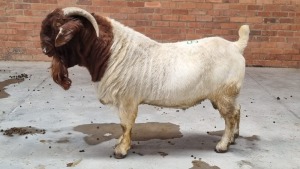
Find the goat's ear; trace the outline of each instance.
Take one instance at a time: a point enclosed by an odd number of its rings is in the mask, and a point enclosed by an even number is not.
[[[74,37],[76,33],[78,33],[83,26],[80,21],[70,21],[64,24],[59,28],[59,32],[57,36],[56,35],[55,43],[55,47],[59,47],[66,44],[67,43]]]

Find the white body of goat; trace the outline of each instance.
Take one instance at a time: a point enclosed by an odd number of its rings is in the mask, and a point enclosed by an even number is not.
[[[122,99],[131,99],[137,104],[143,103],[168,107],[187,108],[202,100],[207,99],[215,95],[218,90],[227,86],[234,85],[238,88],[242,86],[245,70],[245,60],[242,54],[248,40],[248,27],[245,25],[242,31],[247,31],[244,38],[243,33],[245,32],[241,32],[240,40],[236,42],[231,42],[219,37],[212,37],[191,41],[186,41],[174,43],[159,43],[111,19],[114,36],[113,44],[111,50],[112,52],[106,72],[101,81],[96,84],[99,98],[102,102],[115,105],[119,105]]]
[[[225,120],[225,131],[223,137],[216,147],[216,152],[226,152],[230,144],[234,142],[234,137],[239,135],[240,106],[236,103],[236,99],[240,90],[244,78],[245,70],[245,60],[242,54],[247,44],[249,36],[249,28],[246,24],[239,29],[239,40],[235,42],[228,41],[219,37],[212,37],[190,41],[186,41],[174,43],[159,43],[113,20],[110,20],[113,28],[114,39],[111,49],[111,54],[106,71],[101,81],[96,83],[97,92],[99,100],[104,104],[111,104],[118,107],[123,133],[119,140],[119,144],[115,147],[115,158],[122,158],[126,156],[127,152],[130,148],[131,141],[131,129],[137,115],[138,104],[147,104],[165,107],[186,108],[197,104],[206,99],[209,99]]]

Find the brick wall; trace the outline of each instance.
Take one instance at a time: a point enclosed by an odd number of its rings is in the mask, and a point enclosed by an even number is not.
[[[49,59],[41,53],[39,41],[40,24],[46,14],[58,7],[75,6],[83,8],[101,15],[108,16],[117,20],[152,38],[162,42],[172,42],[183,40],[193,39],[211,36],[221,36],[230,40],[236,40],[238,28],[243,24],[249,24],[251,29],[251,35],[249,45],[245,52],[245,56],[248,66],[291,67],[300,68],[300,0],[157,0],[153,1],[147,0],[2,0],[0,3],[0,60],[32,60],[37,61]]]

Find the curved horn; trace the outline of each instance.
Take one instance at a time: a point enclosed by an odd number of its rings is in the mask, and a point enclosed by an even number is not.
[[[93,16],[88,12],[80,8],[76,7],[69,7],[62,9],[64,13],[65,16],[77,15],[82,16],[89,20],[92,24],[96,32],[98,38],[99,36],[99,28],[97,22]]]

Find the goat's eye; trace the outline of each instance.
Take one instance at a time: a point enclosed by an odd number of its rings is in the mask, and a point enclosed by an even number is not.
[[[56,23],[56,27],[60,27],[62,24],[58,22]]]

